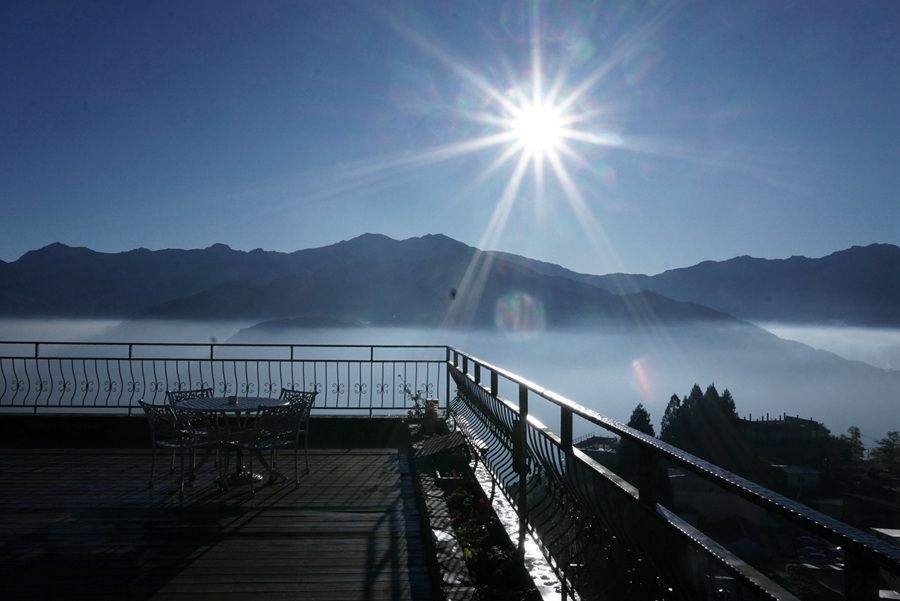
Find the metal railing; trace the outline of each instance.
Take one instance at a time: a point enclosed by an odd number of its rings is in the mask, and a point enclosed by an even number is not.
[[[426,345],[337,345],[108,343],[30,342],[0,342],[0,410],[40,412],[81,411],[131,412],[138,408],[138,402],[163,403],[166,391],[212,387],[216,395],[278,396],[282,387],[317,391],[316,412],[376,414],[403,413],[413,406],[412,396],[435,399],[444,408],[448,394],[446,347]]]
[[[448,368],[458,391],[449,409],[499,487],[518,512],[520,542],[531,532],[565,584],[583,599],[643,598],[666,599],[806,599],[819,586],[835,595],[834,573],[817,576],[786,550],[784,543],[798,537],[828,541],[844,555],[844,567],[838,577],[844,598],[876,601],[880,590],[900,587],[900,548],[850,526],[589,409],[505,370],[451,347]],[[677,497],[665,489],[671,476],[685,473],[700,484],[698,498],[715,499],[720,509],[750,517],[765,537],[764,558],[746,543],[722,545],[704,531],[705,515],[683,510],[692,495]],[[617,437],[621,445],[630,445],[639,461],[627,479],[603,463],[573,445],[574,418],[593,430],[596,425]],[[548,410],[559,417],[559,435],[533,415],[548,415]],[[548,405],[535,412],[536,401]]]
[[[664,490],[672,472],[684,473],[715,492],[705,493],[776,532],[762,545],[767,553],[784,555],[781,538],[805,532],[839,547],[844,557],[841,587],[847,599],[877,600],[880,588],[900,588],[900,548],[892,545],[602,415],[523,378],[452,347],[437,345],[335,345],[0,342],[0,412],[132,412],[140,401],[163,403],[166,390],[211,387],[220,395],[277,396],[282,387],[318,391],[317,413],[404,414],[415,405],[412,397],[439,399],[439,407],[447,408],[518,513],[520,541],[531,532],[564,582],[564,597],[573,590],[582,599],[643,598],[678,599],[792,599],[808,574],[792,573],[790,559],[765,560],[708,532],[702,508],[694,516],[684,510],[685,500]],[[581,430],[601,428],[637,450],[637,467],[629,475],[573,445],[576,418]],[[557,432],[543,423],[537,416],[559,417]],[[451,379],[458,393],[451,399]]]

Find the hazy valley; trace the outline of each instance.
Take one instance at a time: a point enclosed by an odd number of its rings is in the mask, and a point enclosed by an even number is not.
[[[519,373],[604,414],[624,421],[638,401],[646,405],[657,423],[671,394],[684,395],[694,383],[731,389],[741,416],[798,415],[822,421],[836,433],[856,424],[870,443],[900,422],[900,329],[865,326],[897,322],[895,265],[889,260],[873,261],[872,254],[889,258],[900,253],[890,245],[856,248],[818,260],[753,261],[755,296],[767,296],[767,268],[774,270],[766,313],[781,319],[764,323],[770,332],[748,323],[755,313],[728,315],[721,306],[746,288],[743,259],[662,273],[674,298],[638,289],[647,276],[587,276],[519,256],[479,251],[440,235],[398,241],[372,234],[326,247],[293,253],[241,252],[220,245],[201,250],[137,251],[109,254],[54,245],[0,266],[5,293],[0,298],[0,340],[100,340],[105,341],[372,344],[450,344]],[[796,281],[828,279],[832,293],[822,295],[822,313],[834,317],[814,325],[787,320],[807,295],[784,272],[791,265],[798,269]],[[697,302],[703,291],[718,282],[720,292],[709,296],[713,309]],[[835,281],[855,290],[840,294]],[[52,294],[55,285],[70,294]],[[676,287],[674,273],[685,277]],[[712,270],[718,277],[697,276]],[[866,267],[853,269],[848,260]]]

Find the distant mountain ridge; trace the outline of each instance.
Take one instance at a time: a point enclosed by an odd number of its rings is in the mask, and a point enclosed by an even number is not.
[[[654,276],[623,274],[581,277],[581,281],[594,284],[614,292],[653,291],[674,299],[698,303],[748,320],[802,323],[824,323],[867,326],[900,326],[900,247],[888,244],[873,244],[864,247],[856,246],[819,258],[793,257],[786,259],[763,259],[743,256],[720,262],[706,261],[690,267],[670,270]]]
[[[0,266],[0,314],[11,316],[97,316],[208,320],[231,319],[273,320],[283,319],[376,325],[486,326],[497,321],[497,306],[511,295],[506,319],[544,322],[548,325],[573,325],[590,321],[635,321],[648,317],[664,320],[728,320],[728,315],[689,303],[675,302],[651,292],[620,297],[593,286],[562,277],[538,274],[524,265],[514,263],[437,234],[399,241],[377,234],[367,234],[348,241],[291,253],[234,251],[221,243],[201,250],[136,250],[119,253],[103,253],[55,244],[28,253],[17,261]]]
[[[692,304],[672,301],[654,293],[638,293],[626,296],[613,295],[600,288],[561,277],[545,276],[442,236],[427,236],[398,241],[383,236],[367,235],[321,250],[303,270],[261,285],[238,281],[228,281],[212,289],[163,303],[148,310],[143,316],[155,318],[291,320],[309,323],[311,315],[326,320],[353,321],[360,325],[488,326],[503,318],[528,327],[545,323],[550,326],[581,325],[590,322],[636,322],[648,315],[660,320],[731,320],[727,315]]]
[[[487,325],[496,321],[498,304],[518,302],[509,295],[522,294],[539,304],[528,308],[533,314],[510,317],[546,319],[547,325],[573,325],[594,320],[651,323],[655,320],[728,319],[724,312],[741,318],[804,322],[837,322],[864,325],[900,325],[900,248],[886,244],[850,248],[819,259],[795,258],[777,260],[742,257],[720,262],[706,262],[652,276],[623,274],[593,275],[576,273],[554,264],[498,251],[481,251],[438,233],[400,241],[378,234],[366,234],[347,241],[288,253],[260,250],[236,251],[221,243],[197,250],[135,250],[109,254],[57,243],[25,254],[16,261],[0,264],[0,316],[147,317],[190,319],[294,319],[304,322],[400,325]]]

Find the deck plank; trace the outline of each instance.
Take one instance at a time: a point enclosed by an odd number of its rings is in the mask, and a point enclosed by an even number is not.
[[[157,455],[157,483],[151,491],[148,487],[150,452],[130,450],[4,450],[0,458],[0,588],[5,598],[38,598],[243,599],[247,598],[286,599],[430,599],[431,583],[411,474],[405,456],[395,449],[312,450],[310,474],[301,474],[301,487],[295,488],[292,482],[262,485],[251,499],[247,485],[219,493],[213,483],[215,467],[206,464],[180,504],[175,480],[168,474],[166,454]],[[284,456],[279,467],[291,475],[293,461]]]

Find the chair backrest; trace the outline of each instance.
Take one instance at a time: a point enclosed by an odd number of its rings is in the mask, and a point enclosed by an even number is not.
[[[199,389],[166,391],[166,400],[173,406],[177,404],[190,399],[207,398],[212,398],[213,394],[213,389],[211,387]]]
[[[308,403],[294,404],[278,407],[260,407],[257,412],[254,425],[255,437],[257,441],[274,438],[285,440],[299,441],[299,435],[302,431],[308,418],[311,401]]]
[[[147,418],[152,442],[176,440],[181,436],[177,423],[176,416],[172,409],[169,405],[155,405],[146,403],[142,400],[139,400],[139,404],[143,410]]]
[[[281,388],[280,399],[288,401],[291,405],[300,404],[302,405],[307,404],[311,408],[318,393],[317,391],[306,391]]]

